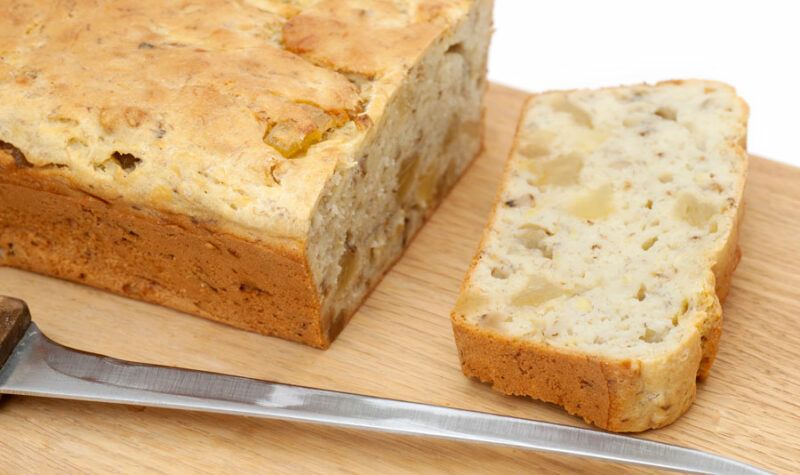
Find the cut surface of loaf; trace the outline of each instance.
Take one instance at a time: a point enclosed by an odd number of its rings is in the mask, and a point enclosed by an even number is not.
[[[692,80],[614,88],[544,93],[530,98],[523,110],[498,199],[478,251],[466,277],[451,317],[464,374],[490,383],[500,392],[530,396],[557,404],[599,426],[614,431],[638,431],[664,426],[679,417],[694,400],[697,377],[706,378],[715,355],[721,332],[721,305],[738,259],[737,239],[747,164],[745,145],[748,108],[731,87],[717,82]]]
[[[79,1],[51,4],[8,0],[0,18],[0,250],[0,263],[73,280],[249,329],[322,347],[329,344],[481,147],[482,105],[492,6],[491,0],[333,0],[157,1],[153,0]]]

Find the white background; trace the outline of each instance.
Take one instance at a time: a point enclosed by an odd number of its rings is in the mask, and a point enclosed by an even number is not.
[[[748,149],[753,154],[800,166],[798,141],[800,122],[800,3],[796,0],[727,0],[495,0],[495,30],[490,51],[489,76],[492,81],[533,92],[554,89],[584,88],[688,78],[699,78],[719,80],[733,85],[750,106]]]

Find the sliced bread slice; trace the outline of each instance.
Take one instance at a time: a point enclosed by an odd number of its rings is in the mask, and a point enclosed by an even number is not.
[[[489,383],[501,393],[529,396],[558,404],[589,422],[611,431],[640,431],[669,424],[685,412],[694,400],[697,378],[706,378],[715,356],[721,332],[721,306],[739,257],[737,242],[747,164],[746,141],[747,106],[729,86],[715,82],[693,80],[615,88],[545,93],[531,97],[525,105],[495,207],[452,314],[455,338],[464,374]]]

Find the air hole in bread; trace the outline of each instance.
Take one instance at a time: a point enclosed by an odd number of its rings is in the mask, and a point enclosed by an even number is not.
[[[639,339],[648,343],[657,343],[663,341],[663,335],[650,328],[645,328],[645,331],[643,335],[639,337]]]
[[[446,51],[446,54],[450,54],[450,53],[454,54],[465,55],[465,50],[464,46],[462,42],[458,42],[451,45],[449,47]]]
[[[478,323],[479,325],[491,330],[503,332],[504,328],[504,323],[510,322],[512,321],[511,317],[506,316],[498,312],[489,312],[480,316]]]
[[[248,283],[244,282],[239,284],[239,289],[241,292],[258,294],[261,295],[272,295],[271,293],[263,289]]]
[[[492,277],[499,279],[506,279],[508,278],[510,274],[508,270],[504,267],[496,267],[492,268],[491,273]]]
[[[641,284],[635,296],[636,300],[643,301],[646,297],[646,286],[643,284]]]
[[[544,241],[547,237],[551,235],[545,228],[532,223],[526,223],[520,227],[520,231],[517,238],[524,247],[531,250],[538,249],[545,258],[552,259],[552,249],[550,245]]]
[[[658,176],[658,180],[662,183],[667,183],[672,182],[674,176],[670,173],[663,173]]]
[[[672,321],[671,322],[674,327],[679,325],[680,317],[688,313],[689,307],[689,302],[687,299],[683,299],[681,303],[681,307],[680,312],[672,317]]]
[[[652,237],[644,242],[641,246],[643,250],[648,250],[658,241],[658,237]]]
[[[13,145],[7,142],[0,141],[0,151],[4,152],[12,157],[14,161],[14,165],[18,168],[30,168],[35,166],[27,160],[25,156],[20,149]]]
[[[510,207],[529,207],[535,204],[535,199],[534,195],[529,193],[514,199],[508,200],[504,202],[505,206]]]
[[[279,172],[277,171],[279,163],[271,163],[265,170],[265,176],[267,185],[270,186],[280,185],[281,184]]]
[[[68,140],[67,145],[67,149],[74,151],[85,149],[87,145],[83,140],[73,137]]]
[[[653,204],[653,200],[647,200],[645,207],[648,209],[652,209]]]
[[[623,126],[631,128],[634,127],[638,126],[641,122],[641,117],[637,115],[634,116],[626,117],[622,120]]]
[[[137,166],[142,160],[132,154],[128,153],[123,153],[116,151],[112,153],[111,158],[117,162],[122,169],[129,172],[134,170]]]
[[[655,115],[656,115],[666,120],[670,120],[675,121],[677,116],[677,113],[675,109],[670,107],[660,107],[655,111]]]
[[[64,164],[56,163],[47,163],[38,167],[41,169],[47,170],[50,169],[59,169],[68,168],[68,166]]]

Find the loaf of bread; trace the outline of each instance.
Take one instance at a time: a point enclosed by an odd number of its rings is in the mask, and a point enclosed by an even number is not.
[[[489,383],[501,393],[529,396],[558,404],[598,426],[613,431],[640,431],[670,424],[693,403],[697,378],[706,378],[715,356],[721,332],[721,306],[740,255],[736,243],[747,164],[745,148],[748,108],[731,87],[715,82],[693,80],[615,88],[547,93],[531,97],[525,105],[496,205],[451,316],[463,373]]]
[[[251,330],[326,348],[479,150],[482,137],[482,108],[492,0],[257,0],[227,1],[83,0],[49,3],[12,0],[4,2],[0,29],[0,263],[79,282]]]

